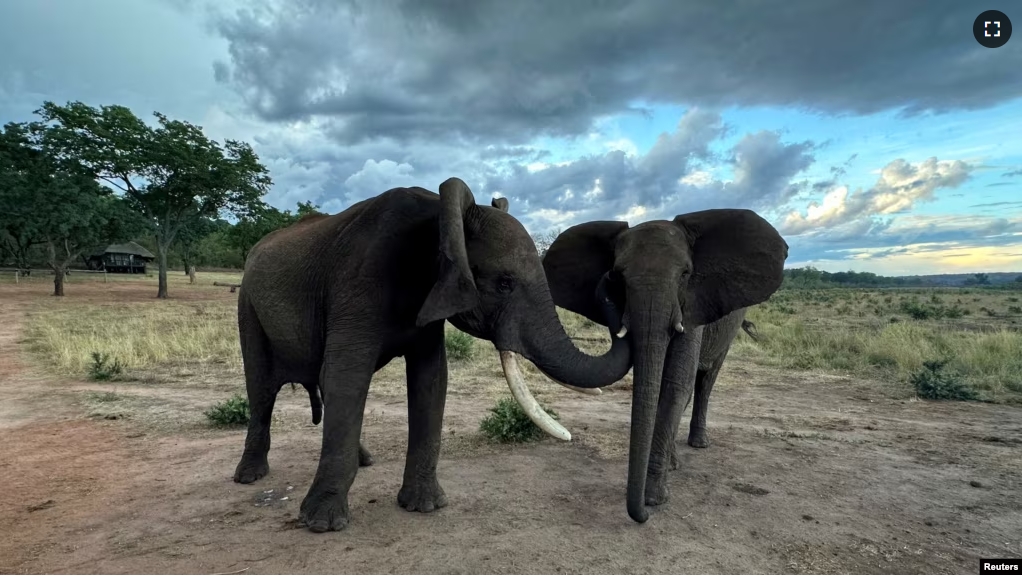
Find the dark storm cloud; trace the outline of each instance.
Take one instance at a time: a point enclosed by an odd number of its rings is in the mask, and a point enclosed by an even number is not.
[[[862,114],[897,108],[910,114],[987,107],[1022,95],[1022,75],[1004,72],[1022,67],[1022,43],[1011,42],[995,50],[983,48],[972,38],[971,25],[981,7],[961,0],[807,0],[722,2],[539,0],[453,2],[444,0],[305,0],[298,2],[264,2],[218,20],[218,30],[229,43],[230,70],[218,66],[216,77],[229,80],[263,118],[288,121],[320,114],[340,120],[336,135],[347,143],[383,135],[399,139],[463,137],[520,144],[540,134],[559,136],[585,134],[597,117],[637,109],[636,101],[713,106],[744,105],[795,106],[826,113]],[[1004,0],[983,5],[983,9],[1009,6]]]

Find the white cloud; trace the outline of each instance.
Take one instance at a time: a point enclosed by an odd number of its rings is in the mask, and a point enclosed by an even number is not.
[[[679,184],[700,188],[710,185],[715,180],[710,172],[701,170],[697,170],[679,179]]]
[[[406,163],[399,163],[386,159],[378,161],[371,159],[365,161],[362,170],[348,177],[344,183],[348,190],[349,199],[360,199],[371,196],[377,195],[392,188],[404,186],[415,186],[414,167]]]
[[[638,156],[639,153],[636,144],[628,138],[621,138],[616,140],[605,142],[604,146],[607,151],[612,151],[616,150],[624,152],[626,156],[633,157]]]
[[[901,159],[894,160],[881,169],[879,178],[872,188],[851,193],[843,186],[831,190],[824,198],[822,203],[812,202],[807,208],[805,217],[800,211],[791,211],[783,222],[782,231],[787,234],[797,235],[825,228],[840,226],[864,219],[903,212],[912,209],[917,203],[932,200],[937,189],[944,188],[955,188],[967,180],[974,166],[960,160],[940,161],[932,157],[922,162],[913,164]]]

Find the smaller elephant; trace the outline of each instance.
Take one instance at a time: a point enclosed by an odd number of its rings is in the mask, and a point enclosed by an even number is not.
[[[684,402],[674,406],[665,406],[670,424],[669,430],[678,431],[679,421],[685,408],[694,396],[695,400],[690,421],[687,444],[695,448],[706,448],[710,444],[706,428],[706,419],[709,397],[716,379],[739,329],[744,330],[754,341],[759,339],[752,322],[744,318],[747,310],[743,308],[730,313],[716,322],[694,328],[681,336],[684,341],[683,353],[688,357],[686,364],[693,373],[688,385],[683,386]],[[676,470],[679,464],[674,438],[670,438],[666,449],[670,457],[670,470]],[[646,492],[647,505],[656,505],[662,503],[659,497]]]
[[[705,413],[711,388],[733,338],[741,326],[746,308],[767,300],[781,285],[789,247],[776,229],[761,216],[750,210],[714,209],[679,215],[671,220],[651,220],[632,227],[627,222],[597,221],[573,225],[557,237],[544,256],[543,265],[555,304],[608,327],[618,339],[629,338],[633,353],[633,379],[627,491],[627,510],[633,521],[644,522],[649,518],[645,506],[667,501],[666,470],[676,458],[675,439],[681,415],[695,388],[696,401],[690,426],[690,443],[695,446],[706,446]]]

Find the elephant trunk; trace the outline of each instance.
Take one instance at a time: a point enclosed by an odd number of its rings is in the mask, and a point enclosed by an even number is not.
[[[635,302],[635,306],[629,306],[632,310],[630,332],[634,349],[642,352],[635,359],[633,378],[633,392],[629,448],[629,462],[627,488],[627,507],[629,515],[634,521],[641,523],[649,519],[645,504],[645,489],[665,359],[674,328],[667,328],[672,324],[665,322],[671,317],[658,318],[662,310],[671,310],[671,307]],[[634,311],[644,311],[637,315]]]
[[[600,356],[591,356],[579,350],[567,335],[557,315],[552,299],[548,297],[540,301],[540,306],[533,306],[533,313],[541,314],[539,321],[532,323],[533,328],[519,333],[517,337],[494,343],[498,349],[505,378],[514,398],[526,414],[539,428],[552,437],[567,441],[571,440],[571,434],[542,409],[530,392],[518,367],[515,352],[519,353],[532,362],[546,375],[560,384],[581,392],[599,393],[599,388],[611,385],[625,376],[631,367],[631,349],[627,342],[614,339],[610,351]]]
[[[628,342],[621,339],[613,338],[611,348],[601,356],[592,356],[578,349],[564,330],[552,301],[547,299],[546,305],[540,307],[545,317],[532,331],[523,338],[521,354],[531,361],[547,376],[563,385],[578,389],[596,389],[614,384],[626,375],[631,367],[631,348]]]

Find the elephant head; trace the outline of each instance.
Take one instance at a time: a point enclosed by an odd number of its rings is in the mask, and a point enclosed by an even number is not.
[[[552,244],[542,262],[555,303],[608,327],[619,337],[631,334],[634,364],[627,495],[628,513],[634,521],[643,522],[648,518],[643,499],[665,356],[672,337],[686,329],[711,323],[737,309],[763,302],[781,285],[788,246],[776,229],[756,213],[748,210],[718,209],[679,215],[672,221],[651,221],[630,228],[626,222],[600,221],[581,224],[565,230]]]
[[[457,328],[476,337],[492,341],[500,353],[506,379],[516,399],[533,421],[549,434],[565,440],[570,440],[570,434],[541,409],[529,392],[517,367],[515,353],[527,358],[552,379],[584,389],[594,389],[610,385],[625,376],[632,365],[628,342],[615,342],[606,354],[596,357],[587,355],[576,348],[565,332],[557,315],[537,249],[532,239],[520,222],[509,214],[507,199],[494,199],[491,206],[478,206],[468,186],[459,179],[451,177],[440,186],[439,249],[438,276],[418,313],[416,324],[420,326],[445,318]]]

